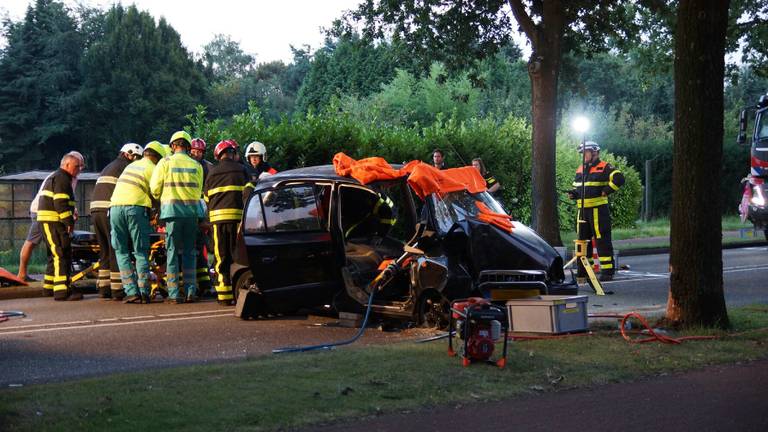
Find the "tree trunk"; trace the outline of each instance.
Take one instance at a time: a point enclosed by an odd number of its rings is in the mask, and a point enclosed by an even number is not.
[[[562,35],[564,27],[563,6],[558,2],[545,2],[541,25],[536,26],[538,31],[528,68],[532,89],[532,225],[545,241],[553,245],[562,245],[557,204],[558,198],[556,187],[556,120],[557,92]]]
[[[685,326],[712,326],[725,327],[729,325],[723,290],[721,240],[721,207],[719,189],[723,149],[723,96],[725,33],[727,24],[729,0],[681,0],[678,7],[675,41],[674,79],[675,83],[675,108],[670,261],[670,288],[666,318]]]

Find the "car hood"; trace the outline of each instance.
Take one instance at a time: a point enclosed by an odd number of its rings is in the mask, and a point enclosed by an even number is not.
[[[513,231],[510,233],[489,224],[472,219],[459,222],[459,224],[468,237],[469,256],[472,263],[473,270],[478,273],[485,270],[545,270],[552,281],[560,281],[564,280],[563,260],[556,250],[545,241],[534,231],[520,222],[513,222]]]

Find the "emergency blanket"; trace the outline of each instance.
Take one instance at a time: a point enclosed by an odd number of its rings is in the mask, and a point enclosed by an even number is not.
[[[354,178],[364,185],[376,181],[391,180],[407,176],[409,185],[422,200],[432,193],[444,194],[462,190],[466,190],[471,193],[478,193],[487,190],[485,181],[477,170],[472,166],[439,170],[430,165],[417,160],[411,161],[399,169],[395,169],[382,158],[378,157],[365,158],[358,161],[340,152],[334,156],[333,163],[336,173],[341,176]]]

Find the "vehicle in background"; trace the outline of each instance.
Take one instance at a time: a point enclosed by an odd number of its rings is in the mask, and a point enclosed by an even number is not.
[[[768,206],[766,202],[768,198],[768,161],[768,95],[762,95],[756,106],[747,108],[740,112],[739,124],[738,145],[750,145],[750,174],[742,180],[742,200],[739,206],[739,210],[742,222],[748,220],[753,223],[755,229],[763,231],[767,241],[768,239]],[[751,136],[747,138],[748,120],[748,114],[754,110],[754,126]]]

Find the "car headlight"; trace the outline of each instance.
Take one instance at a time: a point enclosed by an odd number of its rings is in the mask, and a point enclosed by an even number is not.
[[[765,205],[765,198],[763,193],[763,189],[762,185],[756,185],[753,189],[753,194],[751,200],[750,198],[750,203],[755,206],[761,207]]]

